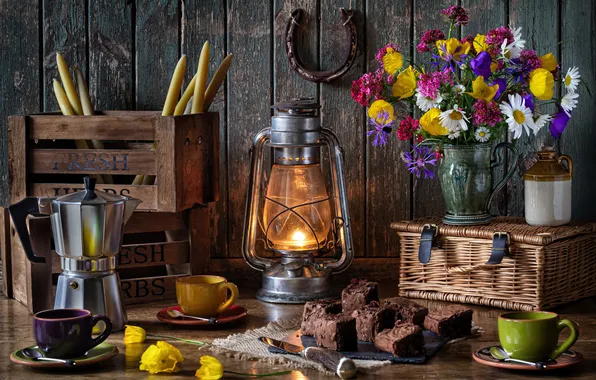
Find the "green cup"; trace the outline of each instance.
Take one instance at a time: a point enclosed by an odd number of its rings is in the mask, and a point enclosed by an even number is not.
[[[559,316],[555,313],[539,311],[533,312],[515,312],[503,314],[498,318],[498,331],[500,343],[503,348],[512,358],[534,362],[541,361],[554,360],[573,345],[576,341],[579,335],[577,327],[575,323],[567,319],[559,320]],[[566,327],[570,329],[570,336],[560,345],[558,345],[559,334]]]

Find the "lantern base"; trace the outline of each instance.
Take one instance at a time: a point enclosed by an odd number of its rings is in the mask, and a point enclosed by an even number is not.
[[[339,298],[334,293],[332,289],[332,275],[330,270],[326,268],[320,268],[315,264],[311,262],[294,261],[286,264],[277,264],[265,271],[263,275],[262,287],[257,293],[256,298],[261,301],[273,303],[295,304],[299,304],[314,300],[330,299]]]

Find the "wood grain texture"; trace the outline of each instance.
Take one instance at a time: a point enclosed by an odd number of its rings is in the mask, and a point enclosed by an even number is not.
[[[155,139],[155,116],[133,116],[129,113],[128,115],[108,116],[99,115],[89,116],[67,116],[57,115],[50,117],[40,115],[28,116],[29,128],[28,138],[32,140],[72,140],[74,136],[81,139],[114,140],[151,140]]]
[[[35,0],[25,0],[9,3],[3,3],[0,7],[0,66],[0,93],[2,97],[0,108],[0,204],[6,205],[8,200],[8,172],[6,163],[8,162],[8,116],[40,111],[40,61],[39,50],[42,42],[38,39],[40,26],[38,20],[40,10],[39,1]]]
[[[6,297],[11,298],[13,297],[12,292],[12,269],[11,264],[12,260],[11,255],[11,229],[10,216],[7,208],[0,208],[0,262],[2,273],[2,292]]]
[[[510,0],[509,25],[517,27],[522,26],[522,36],[526,41],[526,49],[535,49],[539,56],[553,51],[559,62],[558,48],[557,44],[560,39],[557,28],[559,16],[558,0]],[[528,136],[524,135],[515,141],[509,133],[509,140],[513,142],[519,152],[519,168],[508,185],[507,210],[507,215],[518,216],[524,216],[524,188],[523,173],[532,166],[535,161],[535,152],[546,146],[555,147],[555,142],[547,128],[543,128],[537,135]],[[553,106],[539,108],[541,112],[549,113],[556,112]]]
[[[508,0],[462,0],[462,4],[469,12],[469,22],[467,26],[462,27],[462,36],[481,34],[485,34],[489,31],[503,25],[507,25],[507,4]],[[492,202],[490,212],[495,215],[506,215],[507,211],[507,194],[505,188],[494,197]],[[505,168],[510,160],[505,160],[505,164],[493,170],[493,185],[497,184],[506,172]]]
[[[413,210],[413,218],[431,215],[443,215],[445,212],[445,207],[440,185],[438,178],[431,179],[417,178],[413,175],[413,192],[412,196]],[[439,0],[435,1],[415,1],[414,26],[414,43],[416,44],[426,29],[440,29],[444,31],[448,30],[449,25],[444,20],[439,12],[455,2],[449,0]],[[430,61],[430,53],[419,53],[415,51],[414,55],[414,59],[417,64],[427,65]],[[416,106],[416,114],[419,118],[422,114]],[[458,38],[459,32],[456,28],[453,35]]]
[[[161,213],[135,212],[133,215],[125,225],[124,229],[124,233],[139,233],[165,231],[175,231],[187,229],[187,224],[182,212],[176,213],[169,213],[165,212]]]
[[[36,256],[44,257],[46,262],[42,264],[38,263],[32,263],[25,259],[27,268],[27,277],[29,280],[27,286],[27,305],[30,312],[35,313],[44,310],[52,309],[54,304],[54,297],[52,285],[52,265],[54,261],[59,261],[50,248],[52,234],[50,216],[28,216],[29,232],[31,236],[31,244]]]
[[[195,73],[201,47],[207,39],[212,47],[210,51],[211,57],[209,68],[211,78],[222,60],[228,52],[226,36],[227,27],[226,18],[226,4],[222,1],[189,1],[182,2],[181,17],[181,43],[182,53],[187,55],[191,69],[186,72],[186,85]],[[212,112],[220,112],[219,129],[220,141],[217,148],[219,152],[219,178],[220,200],[213,204],[209,204],[209,208],[211,236],[211,257],[226,257],[228,247],[227,228],[228,224],[227,207],[228,191],[227,174],[227,135],[228,131],[227,124],[227,79],[218,92],[214,101],[208,110]],[[233,71],[238,67],[235,56],[229,69]]]
[[[130,279],[121,280],[121,287],[122,301],[124,305],[141,304],[162,300],[175,298],[176,294],[175,284],[177,279],[184,276],[159,276],[155,277],[151,277]]]
[[[61,53],[71,69],[71,75],[74,79],[74,73],[72,69],[75,65],[80,67],[84,74],[87,69],[87,39],[86,28],[87,24],[86,1],[82,0],[62,1],[42,0],[43,6],[43,90],[43,110],[54,110],[59,109],[52,89],[52,79],[59,79],[58,70],[56,64],[56,53]]]
[[[401,152],[410,149],[410,141],[401,142],[397,137],[396,133],[392,133],[388,144],[382,147],[374,147],[367,143],[367,156],[366,209],[367,217],[366,224],[367,238],[366,256],[398,256],[398,240],[388,227],[392,221],[410,219],[411,177],[400,157]],[[374,71],[379,67],[379,63],[375,59],[378,49],[389,43],[395,43],[402,47],[402,52],[406,62],[411,56],[411,21],[413,9],[413,1],[405,1],[400,3],[390,0],[368,0],[367,5],[366,42],[367,71]]]
[[[574,166],[572,196],[573,203],[572,218],[587,221],[595,219],[596,207],[593,196],[596,192],[596,179],[594,173],[594,163],[596,163],[596,150],[594,146],[596,139],[596,131],[593,127],[596,121],[596,108],[594,104],[594,97],[596,93],[596,57],[593,52],[596,47],[596,30],[593,23],[596,18],[596,2],[579,2],[567,0],[562,2],[562,34],[561,39],[565,42],[561,45],[562,53],[561,61],[562,75],[566,74],[568,68],[577,66],[583,81],[590,87],[591,97],[583,84],[579,88],[579,105],[572,113],[572,118],[561,138],[560,153],[570,155],[574,161]]]
[[[88,80],[90,87],[90,93],[95,109],[134,109],[134,87],[135,81],[133,69],[133,58],[134,54],[133,45],[134,38],[133,31],[134,2],[128,1],[88,0],[89,12],[88,28],[89,36],[89,70]]]
[[[249,1],[229,0],[228,5],[228,51],[234,54],[234,66],[228,74],[229,87],[228,96],[228,124],[231,130],[227,137],[228,151],[228,237],[230,257],[241,257],[241,248],[244,220],[245,200],[249,171],[249,151],[254,135],[264,128],[270,125],[272,90],[270,85],[272,80],[271,55],[271,23],[272,17],[270,4],[253,0]]]
[[[136,20],[135,29],[136,39],[135,43],[136,49],[136,109],[153,110],[161,110],[164,103],[174,69],[179,58],[179,29],[178,6],[179,0],[137,0],[136,5]]]
[[[352,7],[355,11],[354,16],[360,38],[358,55],[350,71],[343,77],[329,84],[322,84],[320,93],[321,111],[321,121],[323,126],[334,131],[338,136],[340,144],[344,151],[346,183],[348,198],[348,204],[352,228],[354,252],[356,256],[363,256],[366,248],[366,225],[365,155],[364,114],[364,109],[350,98],[350,88],[353,80],[357,79],[364,71],[365,66],[364,41],[364,0],[353,1]],[[320,58],[321,70],[333,69],[339,66],[345,58],[346,35],[339,16],[339,7],[347,7],[346,1],[334,0],[321,0],[321,23]]]

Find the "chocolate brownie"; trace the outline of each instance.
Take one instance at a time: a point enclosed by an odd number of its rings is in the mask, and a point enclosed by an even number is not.
[[[425,328],[434,332],[442,337],[455,338],[467,336],[471,335],[472,319],[473,312],[471,309],[457,305],[448,305],[436,309],[432,309],[426,317],[424,323]]]
[[[395,309],[399,314],[398,318],[403,322],[409,322],[422,327],[423,326],[425,317],[428,313],[428,309],[409,299],[402,297],[392,297],[394,298],[389,298],[384,301],[384,306],[386,307]]]
[[[357,310],[353,311],[351,315],[356,319],[356,327],[358,336],[358,340],[368,342],[373,342],[375,337],[381,330],[393,328],[397,320],[399,321],[400,316],[394,308],[385,306],[379,306],[379,302],[373,301],[371,303]]]
[[[353,317],[342,314],[330,315],[317,317],[314,323],[315,325],[315,336],[317,345],[329,349],[339,351],[357,351],[357,341],[356,322]]]
[[[344,314],[350,314],[354,311],[363,307],[374,301],[379,301],[378,290],[378,283],[364,280],[353,279],[350,284],[342,291],[342,306]]]
[[[422,355],[425,353],[424,344],[424,339],[421,327],[410,323],[401,323],[395,325],[395,327],[391,329],[386,329],[375,336],[374,343],[376,348],[383,351],[391,353],[398,357],[414,357]]]
[[[306,303],[303,310],[303,314],[301,326],[301,333],[304,335],[314,335],[314,323],[317,318],[323,316],[341,313],[342,309],[341,301],[319,300],[321,301],[311,301]]]

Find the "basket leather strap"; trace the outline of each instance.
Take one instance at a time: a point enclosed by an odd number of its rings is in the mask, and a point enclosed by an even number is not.
[[[509,255],[509,249],[510,237],[507,232],[495,232],[493,236],[493,243],[490,257],[486,264],[489,265],[496,265],[501,263],[505,255]]]
[[[437,225],[432,224],[428,224],[423,226],[423,228],[420,239],[419,252],[419,261],[423,264],[427,264],[430,260],[432,247],[437,247],[437,243],[436,238],[438,231]]]

